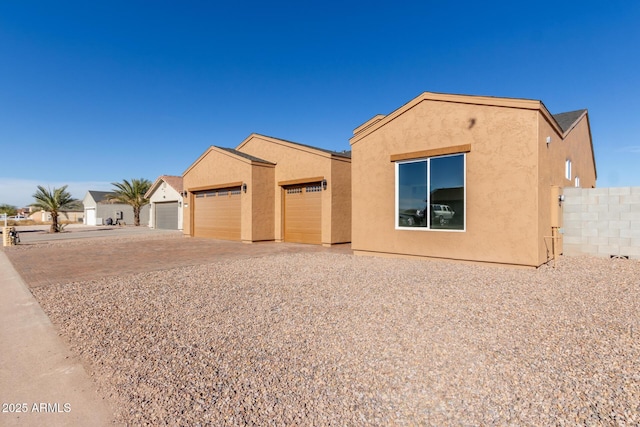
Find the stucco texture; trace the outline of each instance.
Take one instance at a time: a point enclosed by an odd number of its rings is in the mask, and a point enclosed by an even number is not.
[[[350,242],[351,238],[350,222],[351,218],[351,195],[350,176],[351,160],[347,157],[337,156],[329,152],[279,139],[256,134],[252,134],[237,147],[238,151],[275,163],[275,177],[273,186],[275,219],[274,226],[275,240],[284,241],[284,214],[283,210],[284,200],[283,186],[292,182],[312,182],[318,179],[325,179],[328,187],[322,191],[321,236],[322,245],[329,245]]]
[[[241,195],[241,241],[250,242],[270,240],[284,241],[284,186],[294,182],[298,183],[327,181],[327,188],[322,191],[321,234],[321,244],[328,245],[351,242],[351,165],[349,157],[336,155],[327,151],[253,133],[235,148],[235,154],[226,149],[211,147],[183,173],[184,186],[189,192],[189,202],[185,205],[184,224],[184,234],[193,235],[193,191],[216,187],[228,183],[247,183],[247,191]]]
[[[543,241],[544,245],[538,245],[538,265],[545,262],[553,255],[551,235],[557,236],[555,253],[559,254],[563,253],[563,237],[559,230],[563,225],[562,221],[564,204],[558,199],[565,187],[574,188],[576,184],[575,178],[579,177],[579,186],[583,188],[592,188],[596,186],[596,167],[591,144],[590,128],[587,113],[583,116],[565,133],[551,120],[541,112],[539,116],[538,161],[539,181],[538,190],[538,241]],[[571,160],[571,179],[567,179],[565,175],[566,160]],[[558,231],[554,233],[551,227],[558,227]],[[551,142],[546,143],[549,137]]]
[[[188,201],[184,208],[184,233],[193,236],[193,221],[194,191],[205,190],[209,188],[220,188],[229,185],[240,183],[247,183],[247,191],[241,193],[241,240],[248,242],[263,240],[273,240],[273,195],[272,191],[273,181],[273,165],[256,162],[234,154],[217,147],[210,147],[183,175],[184,188],[189,192]]]
[[[543,261],[545,242],[540,236],[550,234],[550,195],[540,196],[542,185],[549,186],[555,179],[540,178],[557,174],[540,160],[540,128],[542,103],[535,101],[431,94],[425,93],[386,117],[376,116],[375,120],[358,128],[352,140],[352,192],[353,196],[352,247],[355,252],[404,255],[530,266],[539,266]],[[391,160],[392,156],[460,146],[467,146],[465,190],[465,231],[437,230],[409,230],[395,227],[395,162]],[[563,157],[564,153],[548,153],[549,158]],[[591,181],[585,164],[585,183]],[[579,155],[575,158],[588,158],[591,153]],[[584,149],[584,143],[577,142],[578,149]],[[564,157],[560,164],[564,175]],[[541,224],[541,217],[545,217],[545,224]]]

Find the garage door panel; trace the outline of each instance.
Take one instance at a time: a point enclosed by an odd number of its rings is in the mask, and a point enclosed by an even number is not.
[[[285,213],[284,240],[290,242],[306,243],[317,244],[321,244],[321,194],[319,184],[311,184],[285,188]]]
[[[240,240],[241,220],[241,195],[239,187],[238,188],[228,189],[196,193],[194,213],[194,236],[199,237],[204,237],[228,240]]]
[[[178,229],[178,201],[172,202],[155,203],[155,223],[155,228],[160,229]]]

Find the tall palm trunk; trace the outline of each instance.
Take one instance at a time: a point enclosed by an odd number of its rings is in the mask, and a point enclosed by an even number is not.
[[[139,206],[135,206],[133,207],[134,215],[134,224],[135,226],[139,226],[140,224],[140,213],[141,209]]]
[[[58,217],[58,216],[57,212],[51,212],[52,222],[50,229],[51,234],[52,233],[56,233],[59,232]]]

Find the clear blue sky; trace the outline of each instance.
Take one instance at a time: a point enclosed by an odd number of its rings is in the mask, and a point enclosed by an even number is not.
[[[108,190],[111,182],[142,177],[152,181],[162,174],[179,175],[211,145],[234,147],[254,132],[335,150],[348,149],[352,130],[376,114],[388,114],[424,91],[534,99],[541,100],[553,114],[584,108],[589,110],[600,187],[640,185],[640,1],[489,1],[313,2],[106,1],[6,1],[0,1],[0,147],[3,155],[0,170],[0,203],[28,205],[37,184],[54,187],[68,183],[74,196],[81,199],[89,189]]]

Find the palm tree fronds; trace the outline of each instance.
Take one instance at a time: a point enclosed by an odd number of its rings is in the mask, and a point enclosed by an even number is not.
[[[144,196],[152,184],[149,180],[142,178],[138,179],[132,179],[129,181],[125,179],[121,182],[110,183],[116,188],[113,191],[114,195],[109,197],[109,200],[125,204],[132,205],[134,212],[134,223],[137,227],[139,224],[139,213],[141,207],[149,203],[149,199],[145,198]]]
[[[77,203],[77,199],[73,198],[70,193],[66,191],[67,185],[52,190],[39,185],[38,184],[36,193],[32,194],[35,201],[31,206],[47,211],[51,213],[52,221],[51,232],[60,232],[60,227],[57,221],[60,211],[68,209],[72,207],[74,203]]]

